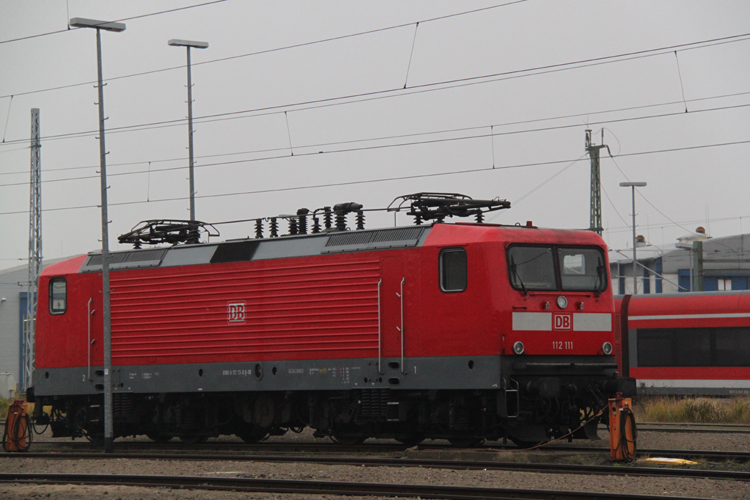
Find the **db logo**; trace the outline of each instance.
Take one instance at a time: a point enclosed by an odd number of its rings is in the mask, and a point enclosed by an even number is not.
[[[238,302],[234,303],[227,303],[227,319],[229,323],[245,323],[245,302]]]
[[[568,314],[553,314],[553,330],[572,330],[572,316]]]

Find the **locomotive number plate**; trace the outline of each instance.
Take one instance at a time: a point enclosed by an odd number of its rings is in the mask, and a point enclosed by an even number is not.
[[[573,350],[573,341],[553,341],[553,350]]]

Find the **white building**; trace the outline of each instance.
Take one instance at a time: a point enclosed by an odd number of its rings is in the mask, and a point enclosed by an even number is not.
[[[708,291],[739,290],[750,289],[750,234],[745,234],[719,238],[710,238],[698,231],[694,234],[681,238],[673,245],[652,246],[648,244],[640,237],[636,251],[637,267],[636,278],[638,294],[661,293],[673,293],[703,290]],[[633,267],[632,249],[620,250],[610,249],[609,255],[611,278],[615,294],[633,294]],[[701,254],[697,254],[693,244],[694,240],[700,242],[703,248]]]
[[[24,322],[27,310],[27,299],[29,286],[28,279],[28,266],[24,265],[0,271],[0,397],[8,398],[10,391],[17,387],[18,393],[23,389],[24,343]],[[43,262],[42,267],[61,261],[66,259],[58,259]]]

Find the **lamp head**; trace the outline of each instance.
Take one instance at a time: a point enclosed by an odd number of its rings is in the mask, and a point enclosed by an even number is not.
[[[108,31],[121,32],[126,29],[126,25],[123,23],[111,22],[77,17],[70,19],[70,26],[80,28],[94,28]]]
[[[172,39],[168,41],[168,45],[173,46],[181,46],[202,49],[208,48],[209,45],[208,42],[194,41],[185,40],[177,39]]]

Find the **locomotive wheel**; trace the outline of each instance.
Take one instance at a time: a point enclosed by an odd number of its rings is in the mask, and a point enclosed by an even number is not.
[[[149,433],[145,435],[151,440],[157,443],[163,444],[169,442],[172,438],[173,437],[169,436],[156,432],[152,433]]]
[[[460,448],[472,448],[480,446],[484,442],[484,438],[468,437],[452,437],[447,440],[454,446]]]
[[[534,447],[542,443],[543,442],[527,441],[516,439],[511,437],[510,439],[517,447],[525,449]]]
[[[86,435],[85,430],[88,420],[86,408],[80,405],[73,414],[72,424],[73,430],[73,436],[77,437],[80,436]]]
[[[369,437],[364,427],[352,424],[337,424],[331,431],[331,439],[335,442],[345,446],[352,446],[361,444]]]
[[[248,444],[252,444],[256,443],[265,439],[269,436],[269,432],[265,429],[255,427],[250,430],[237,434],[244,442]]]
[[[93,446],[98,447],[103,446],[104,442],[104,436],[100,434],[86,434],[86,438]]]
[[[187,445],[192,445],[201,443],[205,443],[208,439],[208,436],[190,435],[179,436],[181,442]]]
[[[409,447],[415,446],[424,441],[425,437],[420,434],[410,434],[406,435],[395,436],[395,439],[406,446]]]
[[[362,444],[368,437],[361,434],[335,434],[331,436],[333,441],[339,444],[346,446],[353,446]]]

